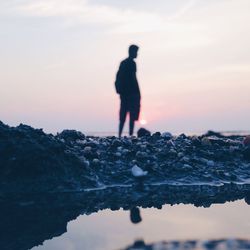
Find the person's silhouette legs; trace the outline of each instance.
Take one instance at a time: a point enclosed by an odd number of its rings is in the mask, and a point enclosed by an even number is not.
[[[120,120],[119,127],[119,138],[120,138],[122,133],[125,121],[126,120]]]
[[[126,98],[125,98],[121,96],[120,98],[121,98],[120,114],[119,115],[120,119],[119,128],[119,138],[121,137],[123,129],[125,123],[128,110],[127,103],[128,103]]]
[[[134,125],[135,121],[134,120],[130,118],[129,129],[129,135],[132,136],[133,134],[134,129]]]

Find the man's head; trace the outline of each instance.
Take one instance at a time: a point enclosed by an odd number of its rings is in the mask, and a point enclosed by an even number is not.
[[[137,53],[139,48],[138,46],[133,44],[134,45],[130,45],[129,48],[129,57],[133,59],[137,57]]]

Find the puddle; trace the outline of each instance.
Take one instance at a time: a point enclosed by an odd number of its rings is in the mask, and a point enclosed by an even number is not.
[[[244,200],[233,202],[227,202],[224,204],[215,204],[208,208],[196,207],[192,205],[176,205],[172,206],[168,205],[163,206],[162,209],[149,208],[145,209],[139,208],[142,221],[136,224],[131,222],[130,215],[130,211],[118,210],[120,211],[112,211],[109,209],[89,215],[82,215],[67,225],[67,233],[59,237],[44,242],[43,246],[33,248],[33,250],[47,250],[72,249],[76,250],[85,249],[99,250],[124,249],[137,240],[142,240],[147,244],[162,241],[178,241],[180,242],[194,240],[205,241],[209,239],[217,240],[222,239],[249,239],[250,223],[248,219],[250,216],[250,207],[246,204]]]
[[[37,194],[9,196],[0,199],[0,219],[1,223],[0,236],[0,250],[7,250],[76,250],[88,249],[93,250],[138,249],[143,250],[154,249],[159,250],[200,249],[223,249],[227,250],[238,249],[250,249],[250,239],[249,235],[250,227],[248,220],[250,216],[250,185],[239,185],[231,184],[218,186],[204,185],[185,186],[171,185],[157,185],[113,187],[85,192],[69,193]]]

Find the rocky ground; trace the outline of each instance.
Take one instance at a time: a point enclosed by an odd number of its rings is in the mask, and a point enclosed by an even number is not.
[[[178,136],[173,136],[169,133],[156,133],[152,135],[147,131],[140,130],[137,137],[126,137],[119,139],[115,137],[96,137],[86,136],[79,131],[65,130],[57,135],[47,134],[40,129],[36,129],[22,124],[16,127],[10,127],[0,122],[0,217],[2,225],[0,232],[0,249],[27,249],[40,244],[47,239],[63,234],[69,221],[74,219],[80,214],[90,214],[105,209],[117,210],[121,208],[128,210],[138,207],[156,207],[160,209],[164,204],[177,204],[181,203],[207,207],[214,203],[221,203],[245,198],[246,203],[250,205],[250,187],[249,183],[250,167],[250,141],[249,137],[236,136],[226,137],[213,131],[201,136],[187,136],[183,134]],[[125,249],[157,249],[158,245],[165,249],[172,249],[173,242],[163,242],[149,245],[145,244],[129,246]],[[235,241],[236,246],[248,246],[249,241]],[[225,240],[222,245],[216,244],[224,249],[235,249],[224,247],[229,242]],[[186,242],[179,242],[179,247],[173,249],[182,249]],[[201,243],[197,242],[191,249],[195,249]]]
[[[57,135],[47,134],[40,129],[36,129],[22,124],[16,127],[10,127],[0,122],[0,184],[2,192],[37,192],[60,191],[77,191],[89,188],[103,187],[113,185],[130,185],[160,183],[177,184],[202,184],[245,183],[249,183],[250,171],[250,155],[249,138],[238,136],[226,137],[218,133],[210,132],[201,136],[187,136],[183,134],[178,136],[173,136],[169,133],[155,133],[151,135],[142,131],[138,133],[139,137],[124,137],[120,139],[116,137],[98,137],[86,136],[80,132],[72,130],[65,130]]]

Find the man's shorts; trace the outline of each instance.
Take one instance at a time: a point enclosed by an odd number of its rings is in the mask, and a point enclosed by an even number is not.
[[[121,102],[120,111],[120,121],[125,121],[127,113],[131,114],[130,115],[130,119],[135,121],[138,120],[140,111],[140,96],[124,96],[120,95]]]

